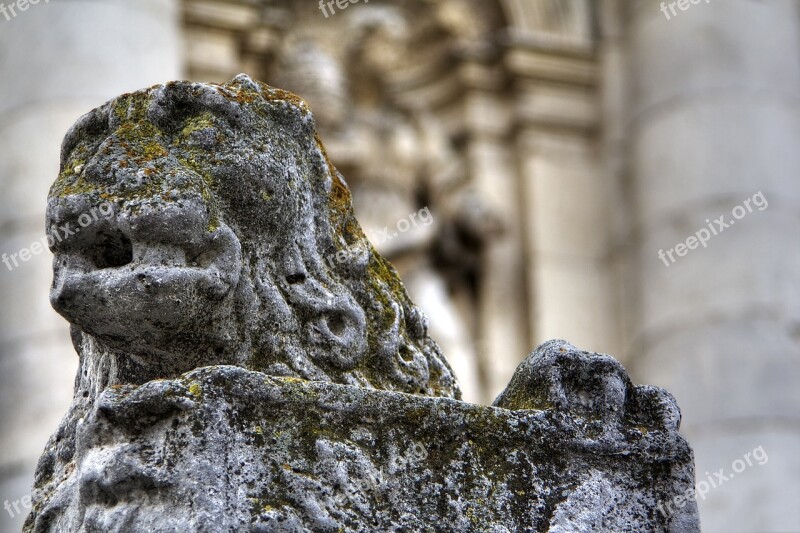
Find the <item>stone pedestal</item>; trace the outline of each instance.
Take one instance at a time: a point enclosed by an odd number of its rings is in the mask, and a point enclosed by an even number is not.
[[[479,406],[450,399],[424,397],[288,378],[277,378],[231,366],[208,367],[186,374],[179,379],[108,389],[77,428],[77,452],[74,472],[35,505],[36,531],[112,530],[122,524],[131,531],[185,531],[432,531],[544,531],[564,533],[604,531],[699,532],[695,503],[691,498],[694,479],[691,450],[675,429],[677,408],[669,396],[651,387],[632,387],[611,358],[578,352],[566,343],[553,342],[542,347],[523,364],[499,404],[509,408]],[[593,384],[566,370],[575,365],[593,370],[597,381]],[[564,404],[539,409],[553,400],[562,386],[568,390]],[[564,379],[538,389],[555,370]],[[616,397],[616,379],[623,386]],[[590,397],[597,405],[583,404]]]

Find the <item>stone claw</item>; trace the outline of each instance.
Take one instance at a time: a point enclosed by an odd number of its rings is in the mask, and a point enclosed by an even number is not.
[[[650,429],[678,430],[680,420],[680,411],[673,397],[662,389],[650,386],[633,386],[623,366],[611,356],[583,351],[563,340],[551,340],[539,346],[520,364],[507,387],[494,402],[493,406],[515,410],[535,409],[562,412],[580,418],[597,420],[607,424],[625,423]]]

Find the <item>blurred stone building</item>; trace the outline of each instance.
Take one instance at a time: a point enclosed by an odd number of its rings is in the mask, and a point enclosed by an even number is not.
[[[666,387],[675,394],[684,412],[683,431],[696,451],[698,480],[709,480],[760,445],[770,460],[753,465],[710,490],[699,502],[705,531],[800,531],[800,386],[800,103],[800,0],[667,2],[643,0],[373,0],[321,2],[310,0],[63,0],[35,6],[0,24],[0,252],[15,253],[41,238],[46,192],[57,173],[59,141],[76,117],[118,94],[175,78],[223,82],[241,71],[299,94],[310,103],[330,155],[351,186],[358,216],[377,248],[395,263],[414,298],[431,317],[431,331],[456,369],[468,400],[489,404],[530,349],[548,338],[563,337],[583,348],[617,355],[637,379]],[[19,500],[28,493],[36,458],[68,405],[76,362],[66,325],[48,306],[51,255],[41,252],[13,269],[0,264],[0,451],[0,500]],[[770,204],[668,266],[658,256],[761,191]],[[0,509],[0,530],[19,528],[23,520]]]

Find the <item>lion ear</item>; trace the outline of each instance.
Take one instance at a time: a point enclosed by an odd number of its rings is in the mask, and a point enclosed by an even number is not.
[[[277,88],[256,80],[243,73],[219,86],[225,93],[229,93],[234,101],[243,108],[250,107],[256,114],[280,124],[296,135],[311,140],[315,139],[316,125],[310,106],[299,96],[289,91]],[[267,110],[264,115],[265,105]]]

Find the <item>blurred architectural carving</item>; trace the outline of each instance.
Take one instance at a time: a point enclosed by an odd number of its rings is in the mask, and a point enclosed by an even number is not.
[[[528,258],[540,253],[519,222],[528,219],[543,231],[559,232],[555,220],[539,226],[536,212],[526,209],[526,195],[539,194],[536,186],[519,179],[519,171],[542,160],[517,160],[520,146],[533,157],[535,143],[551,141],[552,147],[578,157],[578,177],[589,181],[597,113],[593,106],[595,76],[593,24],[588,2],[547,2],[534,9],[526,2],[503,6],[489,1],[385,2],[367,9],[348,9],[326,19],[316,6],[287,2],[265,3],[234,32],[226,18],[212,13],[209,2],[186,3],[185,12],[190,31],[188,65],[191,78],[220,80],[235,74],[221,58],[214,65],[194,39],[226,34],[230,40],[226,56],[240,56],[236,67],[301,94],[315,109],[326,108],[318,121],[332,158],[350,180],[357,214],[380,250],[397,264],[415,299],[433,316],[432,331],[454,366],[469,400],[484,401],[497,394],[517,364],[520,351],[540,340],[536,332],[556,324],[571,324],[564,331],[613,352],[618,346],[609,268],[601,272],[607,294],[593,294],[585,316],[558,317],[559,312],[542,314],[541,287],[554,287],[555,275],[576,284],[603,256],[577,262],[568,257],[573,273],[560,272],[556,257],[541,269],[527,269]],[[397,224],[423,208],[429,208],[434,224],[396,233]],[[518,27],[507,23],[506,11],[518,14]],[[357,117],[344,128],[341,123],[343,113]],[[587,201],[596,198],[595,190],[587,190]],[[551,158],[560,167],[562,151]],[[488,245],[487,235],[503,235]],[[259,42],[261,47],[237,44]],[[596,324],[599,315],[608,323]]]

